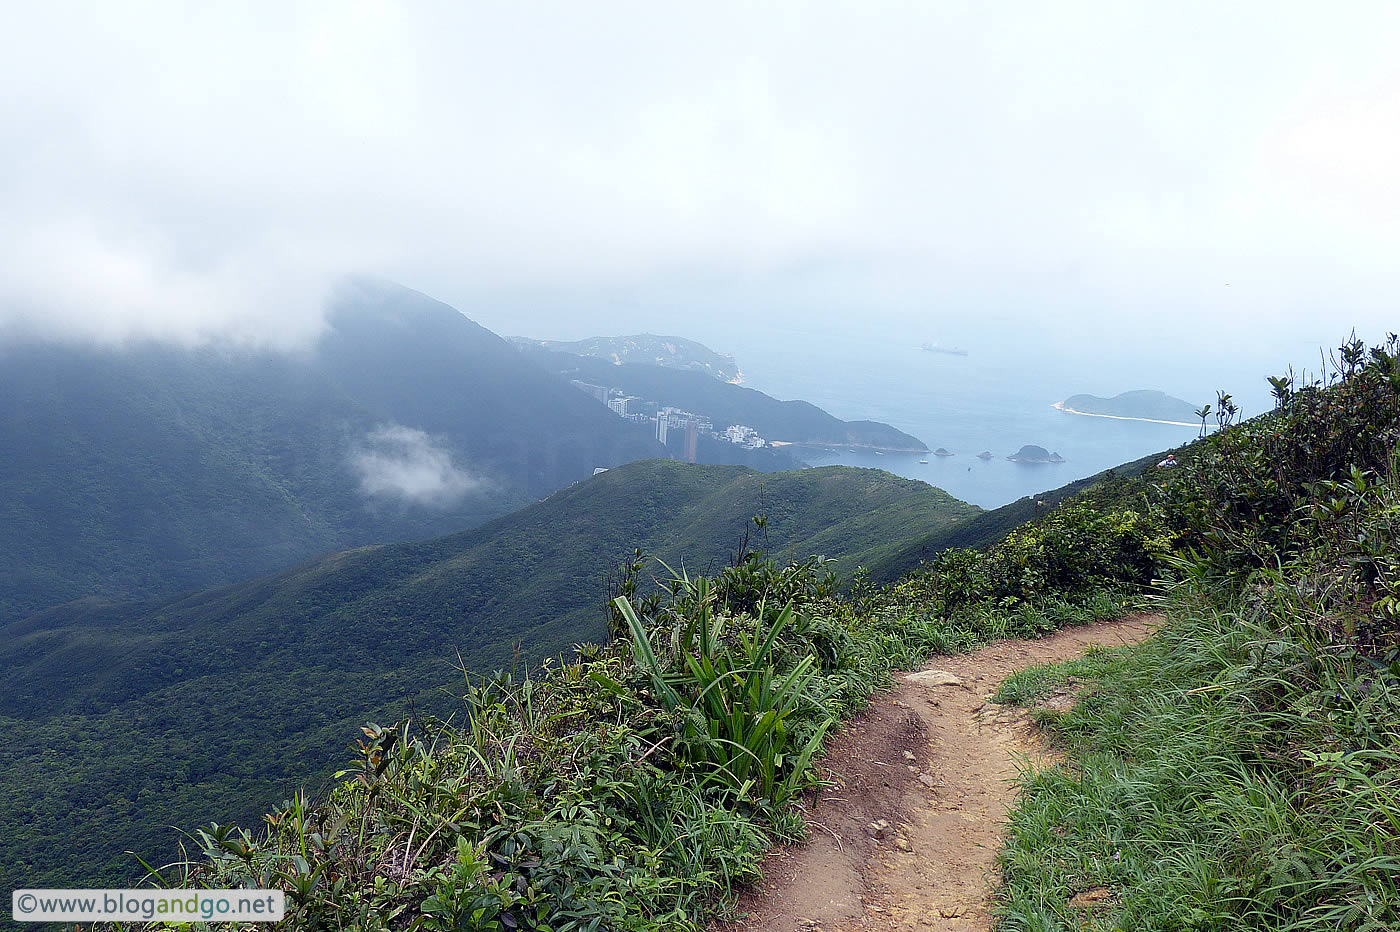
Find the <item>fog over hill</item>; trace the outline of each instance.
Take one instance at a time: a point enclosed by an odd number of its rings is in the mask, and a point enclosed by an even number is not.
[[[148,341],[120,347],[32,341],[0,345],[0,452],[8,466],[0,477],[0,550],[11,562],[0,588],[0,620],[73,599],[158,596],[248,578],[339,548],[438,535],[478,525],[605,468],[640,459],[683,455],[680,445],[661,446],[653,426],[627,421],[445,303],[400,286],[361,280],[342,287],[313,350],[288,352],[215,344],[195,348]],[[870,435],[917,443],[885,425],[849,425],[804,402],[784,402],[693,372],[588,361],[611,370],[645,369],[646,391],[712,416],[718,428],[747,419],[790,439],[823,441]],[[706,437],[697,444],[698,460],[787,470],[801,465],[800,456],[779,448],[752,449]]]
[[[117,348],[30,341],[0,346],[0,512],[0,549],[9,563],[0,591],[0,618],[74,598],[158,595],[245,578],[334,549],[380,541],[427,537],[479,524],[609,466],[665,453],[653,438],[521,357],[508,343],[446,306],[398,285],[359,284],[342,291],[314,351],[289,353],[215,345],[193,348],[150,342]]]

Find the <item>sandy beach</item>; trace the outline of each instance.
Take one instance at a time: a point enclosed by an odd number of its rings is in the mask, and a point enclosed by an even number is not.
[[[1199,427],[1197,423],[1158,419],[1100,414],[1084,412],[1068,407],[1062,402],[1056,402],[1051,406],[1066,413],[1082,416],[1104,418],[1129,421],[1137,421],[1187,427]]]

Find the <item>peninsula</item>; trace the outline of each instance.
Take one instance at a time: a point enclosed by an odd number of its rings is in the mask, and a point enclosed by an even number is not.
[[[1197,425],[1196,405],[1156,390],[1134,390],[1108,398],[1085,394],[1076,394],[1053,405],[1056,409],[1072,414],[1123,420],[1131,420],[1193,427]]]

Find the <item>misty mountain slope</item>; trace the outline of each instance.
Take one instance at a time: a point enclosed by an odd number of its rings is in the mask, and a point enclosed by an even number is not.
[[[0,619],[17,617],[85,595],[116,599],[163,595],[256,576],[331,550],[374,542],[430,537],[482,523],[592,473],[594,468],[662,454],[648,433],[616,417],[451,308],[396,285],[359,285],[348,289],[330,317],[330,328],[313,352],[293,354],[142,344],[119,350],[27,343],[0,347],[0,548],[8,569],[0,580]]]
[[[372,531],[376,516],[367,510],[346,461],[354,437],[373,428],[376,418],[305,368],[285,358],[147,346],[119,352],[28,345],[0,351],[0,514],[0,549],[9,564],[0,589],[0,615],[10,615],[83,595],[118,596],[175,591],[267,570]]]
[[[400,286],[381,283],[361,283],[348,290],[329,318],[331,328],[317,348],[319,368],[348,396],[385,419],[453,440],[452,447],[466,462],[483,468],[489,481],[518,483],[534,499],[550,493],[569,482],[592,474],[593,469],[662,455],[662,448],[652,440],[649,431],[629,423],[525,357],[503,339],[447,305]]]
[[[844,421],[805,401],[781,401],[756,390],[721,381],[703,373],[651,365],[615,364],[603,359],[523,345],[524,353],[546,368],[567,378],[604,385],[653,401],[710,416],[716,425],[743,424],[754,428],[764,439],[819,445],[855,445],[926,452],[927,446],[920,440],[879,421]]]
[[[634,335],[610,337],[601,336],[575,341],[538,340],[516,335],[508,338],[513,345],[597,358],[616,364],[648,365],[702,372],[723,381],[736,382],[741,379],[741,373],[733,355],[718,353],[704,345],[686,338],[643,333]]]
[[[0,628],[0,659],[9,675],[0,682],[0,721],[12,737],[12,753],[0,762],[0,831],[10,838],[25,876],[56,883],[119,877],[133,864],[120,851],[168,852],[173,837],[163,826],[199,824],[212,810],[250,820],[299,783],[320,779],[344,757],[344,742],[363,720],[394,718],[412,706],[448,714],[455,707],[442,688],[458,689],[457,656],[473,671],[534,661],[605,634],[603,605],[608,571],[638,546],[673,565],[702,569],[723,564],[759,511],[769,514],[768,545],[773,551],[803,557],[817,548],[849,570],[887,542],[955,522],[978,510],[926,485],[875,471],[837,467],[764,475],[745,468],[647,461],[613,469],[482,527],[434,540],[375,546],[344,552],[251,582],[162,601],[108,606],[87,602],[55,608]],[[65,778],[34,796],[57,752],[62,754]],[[71,858],[62,841],[83,838]]]

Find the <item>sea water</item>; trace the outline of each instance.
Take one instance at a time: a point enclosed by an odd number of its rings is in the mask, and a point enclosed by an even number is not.
[[[884,453],[843,446],[799,450],[799,457],[812,466],[835,464],[876,468],[932,484],[967,502],[989,509],[1191,441],[1201,428],[1081,416],[1058,411],[1053,404],[1083,390],[1107,395],[1136,388],[1164,388],[1151,371],[1119,363],[1084,372],[1084,361],[1040,345],[1018,345],[1014,339],[999,339],[993,348],[969,346],[966,356],[923,350],[918,334],[848,332],[828,335],[757,326],[748,328],[734,351],[744,373],[744,384],[780,398],[808,400],[843,420],[872,420],[887,423],[923,441],[932,450],[944,447],[952,456]],[[1027,444],[1036,444],[1065,458],[1063,463],[1020,463],[1006,459]],[[984,450],[994,454],[989,460],[977,457]]]

